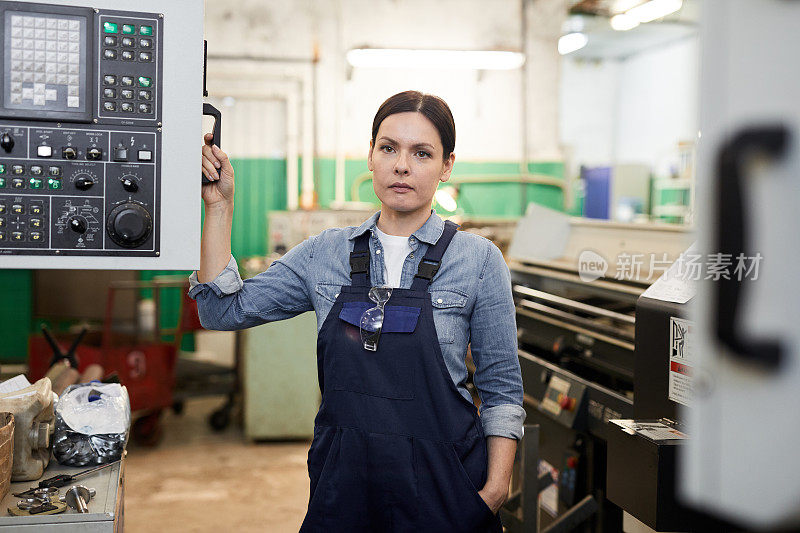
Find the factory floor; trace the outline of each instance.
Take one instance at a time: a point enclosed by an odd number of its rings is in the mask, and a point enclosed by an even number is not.
[[[250,531],[297,532],[306,510],[309,489],[306,465],[309,442],[252,443],[245,440],[240,427],[234,424],[224,432],[214,433],[206,422],[207,415],[224,403],[224,397],[188,401],[180,417],[170,411],[163,416],[163,438],[157,447],[149,448],[132,444],[127,448],[124,528],[126,533]]]

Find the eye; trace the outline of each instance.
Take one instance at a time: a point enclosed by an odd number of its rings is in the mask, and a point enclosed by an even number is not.
[[[392,150],[393,152],[393,148],[391,146],[387,145],[384,145],[380,146],[379,150],[385,153],[391,153]]]
[[[423,158],[427,158],[431,157],[430,153],[423,150],[419,150],[418,152],[417,150],[417,156]]]

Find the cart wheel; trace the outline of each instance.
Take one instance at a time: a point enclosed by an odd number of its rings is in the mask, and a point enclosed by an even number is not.
[[[152,447],[156,446],[160,441],[163,434],[163,428],[160,422],[160,411],[156,411],[139,418],[133,423],[132,431],[133,437],[138,444],[143,446]]]
[[[221,408],[211,413],[208,419],[208,422],[211,428],[215,431],[220,432],[226,429],[230,423],[230,407],[226,405]]]
[[[185,407],[185,403],[182,401],[177,401],[173,403],[172,408],[173,413],[179,416],[183,414]]]

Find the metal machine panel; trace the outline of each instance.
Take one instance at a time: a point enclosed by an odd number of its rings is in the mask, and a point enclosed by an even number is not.
[[[53,3],[12,2],[0,1],[0,66],[4,76],[0,88],[0,268],[182,269],[199,267],[200,215],[200,182],[196,168],[202,113],[203,4],[198,0],[166,2],[143,0],[134,5],[137,11],[121,11],[119,2],[101,0],[88,7],[85,2],[66,0]]]

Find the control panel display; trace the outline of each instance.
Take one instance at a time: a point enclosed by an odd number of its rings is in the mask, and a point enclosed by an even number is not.
[[[0,40],[3,44],[0,107],[0,255],[158,256],[160,243],[161,177],[161,80],[163,71],[161,45],[163,18],[161,14],[0,1]]]

